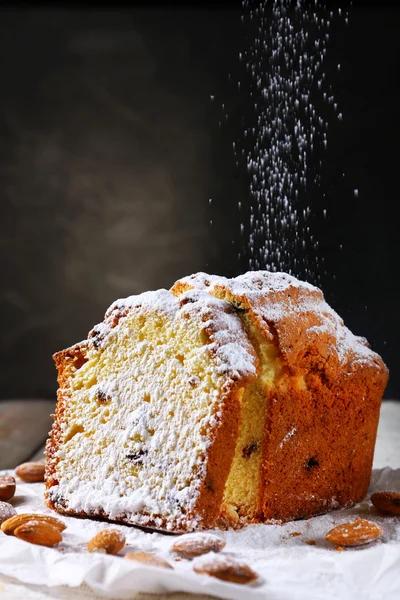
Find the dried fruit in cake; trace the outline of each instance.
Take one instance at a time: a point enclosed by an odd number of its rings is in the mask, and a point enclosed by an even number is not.
[[[381,491],[375,493],[371,495],[371,501],[374,506],[379,510],[388,514],[395,515],[400,515],[400,492],[392,491]]]
[[[258,271],[231,279],[199,273],[178,281],[169,292],[163,289],[116,301],[107,312],[104,322],[94,327],[87,340],[55,355],[59,383],[57,411],[47,447],[46,500],[49,507],[66,514],[108,517],[112,520],[177,532],[188,532],[216,527],[238,527],[250,522],[286,521],[310,516],[356,503],[365,496],[369,483],[381,400],[389,374],[381,358],[371,350],[365,339],[352,334],[318,289],[287,274]]]
[[[373,522],[363,519],[357,518],[353,521],[339,525],[329,531],[325,536],[325,540],[338,546],[357,546],[367,544],[378,538],[382,532],[382,527]]]

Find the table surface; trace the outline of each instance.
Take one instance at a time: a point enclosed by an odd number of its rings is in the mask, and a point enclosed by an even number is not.
[[[47,401],[14,401],[0,401],[0,457],[7,457],[8,464],[0,463],[0,468],[12,468],[24,460],[40,460],[44,458],[43,449],[43,443],[47,435],[49,423],[48,415],[54,408],[54,404]],[[400,468],[400,402],[384,400],[382,407],[374,459],[374,468],[382,468],[386,466]],[[59,587],[55,588],[22,584],[18,580],[0,575],[0,598],[14,600],[43,600],[47,599],[68,600],[100,600],[101,597],[95,594],[85,585],[78,588]],[[179,593],[167,595],[153,595],[140,593],[132,595],[132,600],[211,600],[210,596],[194,594]],[[31,432],[33,417],[39,424],[35,432]],[[21,450],[21,439],[25,439],[25,450]],[[18,421],[18,433],[11,427]],[[30,451],[27,455],[27,449],[30,444]]]

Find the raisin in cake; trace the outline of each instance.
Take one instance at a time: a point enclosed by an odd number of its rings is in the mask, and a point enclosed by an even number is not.
[[[221,526],[239,526],[249,522],[283,521],[309,516],[360,501],[368,489],[381,401],[389,373],[380,357],[370,349],[365,339],[353,335],[324,300],[321,290],[286,274],[260,271],[230,279],[199,273],[176,282],[170,291],[150,292],[115,302],[107,312],[103,323],[95,327],[85,341],[55,355],[59,383],[58,400],[53,428],[47,444],[46,504],[62,513],[84,516],[103,516],[117,521],[179,532]]]

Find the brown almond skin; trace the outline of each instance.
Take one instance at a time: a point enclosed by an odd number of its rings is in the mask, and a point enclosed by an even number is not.
[[[43,482],[45,473],[45,466],[43,463],[27,462],[19,465],[15,470],[16,475],[23,481],[28,483]]]
[[[173,567],[165,560],[159,556],[153,553],[143,552],[132,552],[125,555],[124,558],[128,560],[136,561],[146,565],[160,567],[164,568],[173,569]]]
[[[7,535],[14,535],[17,528],[32,520],[50,524],[61,532],[66,529],[66,525],[60,520],[52,516],[48,515],[43,515],[32,513],[20,513],[22,514],[17,514],[6,520],[1,524],[1,530]]]
[[[190,559],[207,553],[211,551],[216,553],[221,551],[225,547],[226,543],[221,539],[216,536],[204,536],[199,535],[198,537],[191,537],[186,538],[183,536],[174,543],[171,549],[182,558]]]
[[[0,501],[7,501],[11,499],[15,494],[16,487],[16,483],[14,477],[10,476],[2,476],[0,479]]]
[[[15,537],[24,541],[37,545],[49,547],[53,547],[62,541],[62,535],[60,531],[49,523],[43,522],[44,521],[31,520],[18,527],[14,533]]]
[[[382,491],[374,493],[371,497],[371,501],[375,508],[385,513],[392,515],[400,515],[400,493],[395,491]]]
[[[325,538],[325,540],[338,546],[344,547],[359,546],[372,542],[380,536],[382,532],[382,527],[373,522],[363,519],[357,518],[352,522],[350,522],[339,525],[328,532]]]
[[[196,573],[208,575],[226,581],[239,584],[246,584],[257,579],[258,576],[249,566],[242,563],[237,563],[233,561],[226,563],[223,561],[210,560],[210,562],[200,566],[194,565],[193,569]]]
[[[15,509],[12,505],[7,502],[0,501],[0,525],[4,522],[17,514]]]
[[[88,546],[88,552],[103,552],[109,554],[117,554],[125,545],[126,540],[124,534],[120,530],[116,529],[106,529],[99,532],[89,541]]]

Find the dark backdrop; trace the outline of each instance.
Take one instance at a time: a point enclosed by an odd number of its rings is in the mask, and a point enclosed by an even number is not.
[[[249,102],[245,90],[237,91],[231,82],[239,77],[238,53],[245,44],[240,2],[229,7],[216,4],[205,7],[99,8],[76,11],[61,9],[0,10],[0,300],[1,340],[0,397],[53,397],[56,385],[51,353],[84,338],[115,298],[160,287],[169,287],[177,277],[201,270],[232,276],[248,269],[248,253],[239,225],[248,222],[249,190],[248,175],[243,165],[236,166],[231,146]],[[348,27],[339,19],[332,27],[325,71],[343,115],[343,121],[332,120],[328,134],[328,148],[322,157],[321,185],[308,190],[306,199],[311,208],[310,226],[325,262],[308,278],[321,286],[329,303],[338,311],[353,332],[367,337],[373,348],[381,354],[392,372],[385,397],[400,398],[398,282],[399,239],[397,218],[400,129],[398,79],[400,64],[400,10],[380,4],[370,8],[360,3],[351,7]],[[228,121],[219,128],[222,102],[227,105]]]

